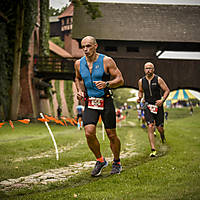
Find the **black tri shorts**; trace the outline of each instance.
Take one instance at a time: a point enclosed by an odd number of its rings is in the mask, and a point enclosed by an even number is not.
[[[158,106],[158,110],[157,114],[154,114],[150,112],[149,108],[145,108],[144,111],[145,119],[148,125],[155,122],[156,127],[157,126],[162,126],[163,128],[164,124],[164,111],[163,106],[159,107]]]
[[[113,99],[110,97],[108,98],[104,98],[104,110],[99,110],[88,108],[88,103],[86,99],[86,103],[85,108],[83,115],[83,125],[85,126],[90,124],[94,124],[95,126],[98,122],[100,114],[105,127],[105,129],[111,129],[116,128],[116,117],[115,108],[113,103]]]

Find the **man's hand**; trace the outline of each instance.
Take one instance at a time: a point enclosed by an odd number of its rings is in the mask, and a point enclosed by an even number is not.
[[[159,107],[161,107],[163,103],[163,100],[159,99],[161,100],[158,100],[156,101],[156,105]]]
[[[96,86],[98,89],[102,89],[106,88],[106,82],[102,81],[93,81],[93,82]]]
[[[78,100],[82,100],[84,97],[84,92],[80,91],[78,92],[77,93],[77,98]]]

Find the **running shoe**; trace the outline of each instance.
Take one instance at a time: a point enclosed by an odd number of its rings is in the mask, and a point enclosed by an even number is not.
[[[142,124],[141,128],[142,126],[142,128],[146,128],[145,124]]]
[[[150,157],[156,157],[157,156],[157,152],[155,150],[150,153]]]
[[[122,168],[121,164],[120,164],[113,162],[112,166],[112,170],[111,170],[110,174],[120,174],[121,170],[122,172]]]
[[[150,155],[148,156],[152,157],[156,157],[157,156],[157,152],[155,151],[151,151]]]
[[[93,170],[92,171],[91,176],[95,176],[96,177],[100,175],[103,168],[107,167],[108,166],[108,162],[104,159],[104,162],[97,161]]]

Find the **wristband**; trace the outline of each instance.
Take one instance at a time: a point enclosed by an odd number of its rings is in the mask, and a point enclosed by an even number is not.
[[[163,102],[164,103],[166,99],[163,97],[161,99]]]

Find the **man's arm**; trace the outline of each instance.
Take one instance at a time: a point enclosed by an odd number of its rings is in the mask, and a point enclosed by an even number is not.
[[[170,92],[170,91],[167,85],[164,80],[160,77],[158,77],[158,82],[161,88],[164,92],[164,93],[161,100],[157,100],[156,103],[156,105],[161,106],[167,98]]]
[[[139,87],[138,96],[137,103],[140,103],[142,98],[143,98],[143,91],[142,84],[142,80],[141,78],[138,82],[138,89]]]
[[[84,98],[83,82],[82,78],[80,74],[80,60],[79,60],[75,61],[74,67],[75,69],[75,83],[77,91],[77,99],[80,100],[83,98]]]
[[[111,88],[116,88],[123,85],[124,84],[124,80],[121,73],[116,64],[114,60],[110,57],[106,57],[108,56],[104,57],[104,66],[105,72],[110,74],[112,78],[113,79],[108,81],[110,89]],[[96,86],[99,90],[100,89],[106,88],[106,82],[102,81],[95,81]]]

